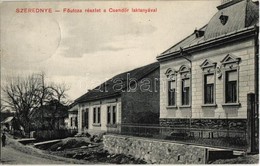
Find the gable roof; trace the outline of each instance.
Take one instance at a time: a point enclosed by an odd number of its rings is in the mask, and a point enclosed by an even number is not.
[[[259,17],[259,13],[258,4],[251,1],[245,0],[238,0],[236,1],[232,0],[234,1],[231,6],[227,6],[224,8],[219,8],[219,10],[211,19],[206,25],[199,29],[199,31],[205,31],[204,35],[197,37],[195,31],[190,35],[171,47],[159,55],[157,57],[158,60],[166,55],[179,53],[180,51],[180,47],[187,49],[188,48],[192,48],[192,47],[201,45],[206,42],[210,43],[212,41],[229,34],[236,33],[240,33],[241,30],[246,29],[247,29],[256,25],[258,26]],[[219,19],[221,15],[226,15],[228,16],[228,20],[226,24],[224,25],[223,26]]]
[[[126,87],[127,87],[128,83],[127,79],[134,79],[138,81],[143,78],[150,73],[157,69],[159,69],[159,63],[157,62],[141,67],[137,68],[127,72],[122,73],[117,75],[105,82],[98,86],[92,90],[91,90],[75,100],[75,103],[79,103],[88,101],[92,101],[106,98],[111,97],[119,96]],[[119,89],[117,85],[120,85],[121,89]]]
[[[12,117],[7,117],[6,119],[1,122],[1,124],[7,123],[11,122],[14,118],[13,115]]]

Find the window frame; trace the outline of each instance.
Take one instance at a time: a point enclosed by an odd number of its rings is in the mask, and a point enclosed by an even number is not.
[[[167,102],[166,100],[167,104],[166,103],[167,107],[168,108],[177,108],[177,72],[174,70],[170,68],[168,68],[165,73],[165,74],[167,78]],[[170,100],[169,95],[170,91],[169,93],[170,87],[170,83],[174,81],[175,83],[174,90],[175,88],[174,97],[174,104],[172,105],[170,105]]]
[[[88,128],[89,124],[89,108],[87,108],[83,110],[83,116],[84,120],[83,127],[84,127]]]
[[[222,105],[232,105],[236,104],[235,105],[239,104],[239,71],[237,66],[236,68],[232,69],[226,69],[224,72],[224,77],[223,81],[224,79],[223,85],[224,83],[224,94],[223,99],[224,99],[223,103],[225,103]],[[232,71],[236,71],[236,101],[234,102],[227,102],[227,78],[228,80],[227,76],[227,73],[232,72]]]
[[[191,88],[192,84],[191,86],[191,70],[188,66],[184,65],[182,67],[181,65],[179,72],[180,72],[181,84],[181,95],[180,93],[181,98],[180,101],[181,99],[180,104],[181,105],[180,108],[192,107],[191,106],[191,98],[192,100],[191,95],[192,95]],[[189,103],[187,104],[183,104],[183,97],[184,93],[183,95],[184,89],[184,82],[185,80],[189,80],[189,90],[188,97]]]
[[[175,108],[177,104],[175,103],[177,102],[176,97],[176,93],[177,89],[176,91],[177,85],[176,86],[177,82],[174,80],[168,80],[168,86],[167,90],[168,98],[167,96],[168,101],[169,102],[167,102],[169,107],[174,107],[175,105]],[[175,85],[171,90],[170,86],[171,88],[171,82],[174,82]],[[173,95],[171,95],[172,96],[174,96],[173,101],[170,99],[170,94],[171,93],[173,93]],[[174,92],[169,92],[173,89],[174,89]],[[175,104],[172,104],[173,103]]]
[[[117,125],[117,115],[118,113],[117,104],[111,104],[107,105],[107,126],[110,126]],[[108,113],[108,108],[110,108],[110,113]],[[108,115],[110,119],[110,123],[108,120]],[[113,109],[115,106],[115,115],[114,113],[114,109]]]
[[[238,57],[232,54],[227,54],[221,62],[221,63],[223,67],[222,71],[223,75],[223,101],[222,106],[240,106],[239,95],[239,74],[240,68],[239,63],[240,65],[241,58]],[[227,73],[231,71],[236,71],[237,73],[236,77],[237,83],[236,92],[237,90],[236,102],[231,103],[227,103],[226,100],[226,86]]]
[[[217,106],[216,101],[216,67],[217,63],[215,62],[210,61],[212,60],[207,59],[200,65],[202,72],[202,105],[200,106],[205,107],[215,107]],[[206,81],[206,77],[209,75],[213,75],[214,79],[213,84],[213,103],[206,103],[205,101]]]
[[[70,127],[73,127],[73,117],[70,117]]]
[[[93,124],[91,125],[98,127],[102,126],[101,125],[101,106],[96,106],[92,108],[93,112],[93,118],[92,116],[93,120]]]

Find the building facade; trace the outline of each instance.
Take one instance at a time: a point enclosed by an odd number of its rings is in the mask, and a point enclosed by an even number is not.
[[[78,104],[73,104],[75,103],[71,104],[71,107],[68,111],[68,118],[66,118],[65,122],[68,129],[77,129],[78,127]]]
[[[251,93],[257,96],[255,102],[258,102],[258,3],[246,0],[231,0],[229,1],[223,1],[221,5],[217,7],[218,11],[207,24],[164,52],[156,57],[160,63],[160,74],[161,78],[160,87],[160,124],[164,126],[184,126],[192,122],[192,127],[204,127],[213,128],[217,126],[232,129],[246,129],[248,121],[248,100],[247,96]]]
[[[159,63],[157,62],[123,73],[118,75],[110,79],[99,86],[88,92],[77,99],[75,101],[78,107],[78,133],[87,132],[106,132],[108,129],[113,130],[120,130],[122,124],[148,124],[159,124],[159,82],[160,77],[159,72]]]

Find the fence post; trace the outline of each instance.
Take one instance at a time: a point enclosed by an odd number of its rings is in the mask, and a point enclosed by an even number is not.
[[[248,94],[247,95],[247,134],[248,132],[247,141],[248,145],[247,152],[253,153],[251,152],[257,152],[258,150],[258,131],[258,111],[256,108],[256,104],[255,97],[256,97],[254,93],[250,93]]]

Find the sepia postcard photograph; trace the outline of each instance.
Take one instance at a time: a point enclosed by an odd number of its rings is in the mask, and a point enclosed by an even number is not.
[[[179,164],[199,165],[218,164],[259,164],[259,0],[140,0],[53,1],[45,0],[17,1],[1,0],[0,5],[0,65],[1,79],[0,126],[0,160],[2,165],[54,165],[95,164],[101,165],[132,164]]]

